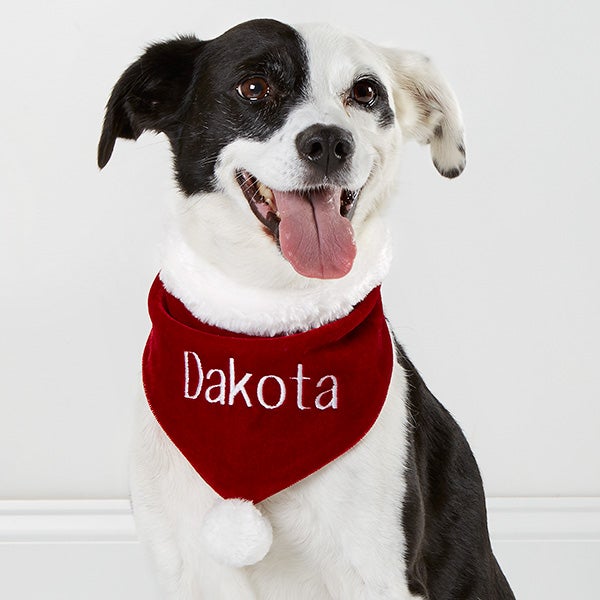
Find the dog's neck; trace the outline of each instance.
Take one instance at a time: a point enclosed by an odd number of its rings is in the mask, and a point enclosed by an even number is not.
[[[161,278],[168,291],[181,300],[194,316],[207,323],[232,331],[255,335],[270,336],[308,330],[344,316],[376,286],[380,284],[388,271],[391,259],[391,245],[386,223],[382,217],[372,214],[356,229],[357,256],[351,272],[341,279],[330,280],[310,279],[297,274],[280,253],[274,241],[252,221],[255,217],[248,211],[247,229],[240,231],[238,213],[236,221],[218,193],[201,197],[175,201],[172,222],[164,245]]]

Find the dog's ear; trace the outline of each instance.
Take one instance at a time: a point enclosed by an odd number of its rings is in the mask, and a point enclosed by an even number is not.
[[[203,43],[192,36],[155,44],[148,47],[144,54],[124,72],[114,87],[107,105],[103,128],[98,148],[98,164],[101,169],[109,162],[117,138],[136,139],[146,130],[165,132],[177,122],[178,114],[182,110],[192,80],[195,62]]]
[[[448,178],[454,178],[464,170],[466,162],[463,127],[461,112],[455,96],[449,85],[427,57],[419,53],[385,48],[384,51],[393,74],[394,86],[393,94],[397,119],[405,136],[416,140],[421,143],[429,143],[433,162],[439,173]]]

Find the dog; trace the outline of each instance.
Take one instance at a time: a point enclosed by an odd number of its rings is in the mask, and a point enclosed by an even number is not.
[[[384,320],[378,289],[390,266],[390,240],[385,210],[392,193],[401,145],[410,138],[428,146],[438,173],[452,179],[463,171],[466,161],[461,113],[453,92],[429,59],[418,53],[380,47],[326,25],[293,26],[263,19],[244,23],[207,42],[190,35],[151,45],[118,79],[108,103],[98,151],[100,169],[109,162],[117,138],[136,139],[146,130],[166,134],[171,146],[178,192],[174,195],[161,268],[149,297],[153,328],[144,357],[145,398],[141,398],[131,477],[132,503],[140,537],[151,550],[165,597],[180,600],[376,600],[508,600],[514,597],[490,546],[482,480],[468,444],[457,423],[432,395]],[[339,333],[344,346],[326,346]],[[358,415],[342,416],[352,401]],[[321,338],[314,356],[306,348]],[[241,422],[245,414],[253,416],[251,427]]]

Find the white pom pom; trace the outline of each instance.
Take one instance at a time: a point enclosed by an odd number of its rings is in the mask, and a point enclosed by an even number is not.
[[[272,528],[270,523],[260,512],[252,502],[238,499],[219,500],[206,514],[202,530],[202,536],[205,547],[211,556],[219,562],[231,566],[240,567],[254,564],[262,560],[269,550],[272,542]]]

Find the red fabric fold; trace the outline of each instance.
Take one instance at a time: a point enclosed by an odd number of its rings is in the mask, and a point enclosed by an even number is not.
[[[152,328],[143,356],[143,381],[149,405],[162,428],[203,479],[223,498],[241,498],[259,502],[308,476],[346,452],[362,439],[376,421],[387,395],[393,364],[392,344],[384,316],[379,287],[375,289],[344,318],[303,333],[276,337],[254,337],[219,329],[197,320],[178,299],[167,292],[158,276],[150,289],[149,306]]]

